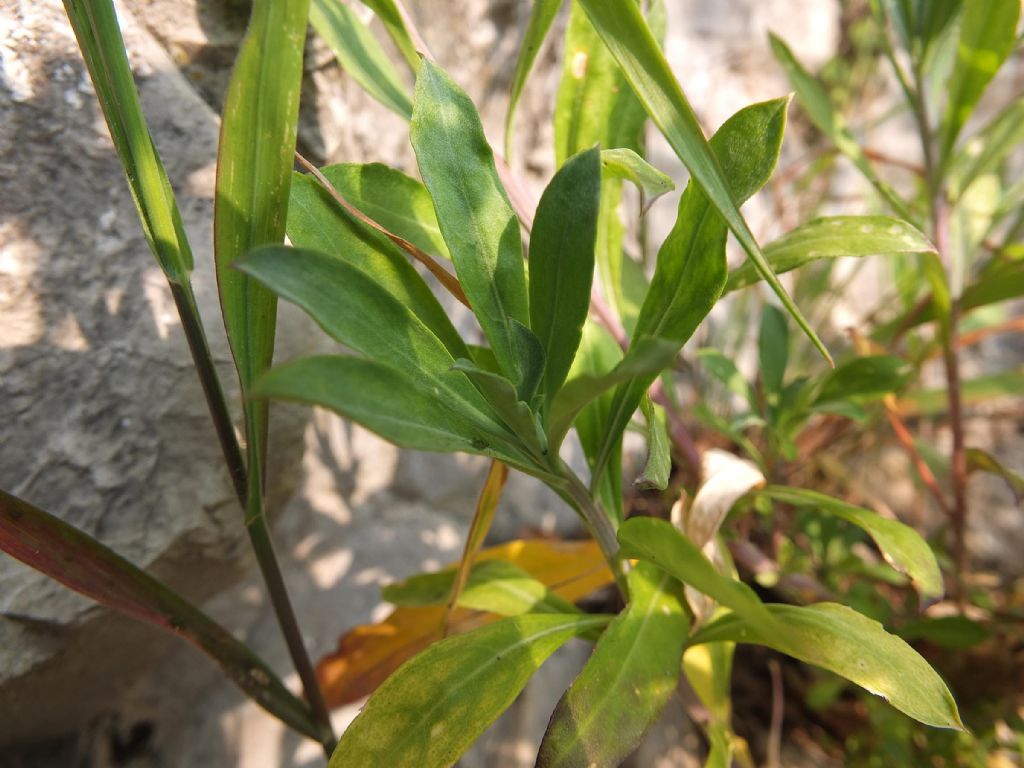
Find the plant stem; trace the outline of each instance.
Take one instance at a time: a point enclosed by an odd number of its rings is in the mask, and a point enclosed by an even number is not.
[[[593,499],[588,490],[575,474],[564,465],[559,484],[561,489],[573,503],[590,530],[591,534],[597,542],[614,576],[623,599],[628,599],[628,588],[626,578],[628,564],[621,555],[616,533],[609,518]]]
[[[952,443],[951,468],[952,504],[950,509],[955,575],[955,595],[961,606],[964,598],[963,584],[967,566],[966,531],[968,508],[966,495],[967,469],[959,357],[956,345],[960,315],[960,298],[958,290],[951,298],[946,327],[941,331]],[[949,281],[950,264],[949,221],[949,205],[943,185],[945,159],[935,157],[934,137],[929,122],[925,83],[920,63],[915,61],[913,68],[916,98],[910,98],[921,139],[929,198],[932,238]]]
[[[217,373],[191,285],[169,282],[171,290],[208,407],[239,503],[246,512],[246,529],[272,605],[294,665],[301,681],[316,724],[321,730],[320,740],[329,758],[336,740],[322,693],[317,682],[315,672],[302,638],[273,547],[263,505],[262,493],[258,487],[251,493],[250,484],[259,481],[248,473],[221,383]]]
[[[168,280],[177,309],[220,445],[239,502],[245,508],[247,495],[247,470],[221,383],[219,379],[198,310],[191,283],[179,284]]]

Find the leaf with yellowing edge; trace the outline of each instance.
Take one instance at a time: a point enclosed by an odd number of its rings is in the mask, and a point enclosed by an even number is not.
[[[444,636],[447,591],[442,591],[438,604],[398,607],[380,623],[356,626],[341,637],[337,649],[318,662],[317,675],[328,706],[334,708],[354,702],[370,694],[401,664]],[[596,543],[592,541],[539,540],[519,540],[483,550],[477,556],[476,561],[501,560],[514,564],[548,587],[561,598],[574,602],[613,582],[613,578]],[[457,608],[448,616],[448,634],[460,634],[501,618],[494,614]],[[456,565],[449,569],[453,579]]]

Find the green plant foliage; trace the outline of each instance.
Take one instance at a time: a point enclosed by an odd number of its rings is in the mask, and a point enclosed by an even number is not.
[[[689,619],[678,592],[678,586],[668,574],[642,562],[629,575],[630,604],[605,630],[585,668],[557,705],[542,742],[537,761],[538,768],[614,768],[634,750],[647,730],[657,719],[678,684],[681,657],[689,626]]]
[[[870,535],[888,563],[896,569],[910,577],[923,601],[933,601],[942,597],[944,589],[941,573],[934,555],[928,545],[915,530],[900,522],[882,517],[876,513],[810,490],[773,486],[758,492],[769,498],[802,507],[813,507],[823,512],[837,516],[863,529]]]
[[[462,607],[508,615],[519,615],[525,613],[547,613],[570,614],[580,612],[573,604],[560,597],[524,570],[512,563],[499,560],[485,560],[474,564],[457,604]],[[448,601],[456,575],[455,568],[418,575],[382,588],[381,598],[397,605],[414,606],[440,605]]]
[[[505,157],[510,159],[512,152],[512,142],[515,113],[521,96],[532,67],[562,3],[562,0],[535,0],[517,59],[505,122]]]
[[[725,246],[728,231],[726,221],[715,212],[712,203],[699,186],[691,182],[680,200],[676,222],[659,251],[654,276],[637,320],[633,338],[649,336],[675,343],[680,349],[713,306],[724,286],[727,273]],[[711,140],[711,145],[732,184],[730,194],[744,201],[766,182],[775,166],[784,130],[787,100],[780,99],[745,108],[728,120]],[[595,475],[600,475],[619,437],[639,405],[644,393],[657,376],[653,373],[619,385],[611,406],[610,419],[595,466]]]
[[[780,275],[819,259],[830,259],[844,257],[893,256],[935,253],[935,246],[912,225],[900,220],[881,216],[841,216],[816,219],[793,230],[765,247],[765,255],[774,270]],[[725,293],[750,285],[759,279],[757,272],[747,263],[730,272]]]
[[[338,206],[313,178],[296,173],[291,190],[287,226],[288,237],[297,247],[329,254],[366,274],[373,282],[414,313],[423,324],[440,339],[453,357],[468,357],[470,352],[439,301],[405,255],[389,240],[352,217]],[[336,172],[333,177],[348,175]]]
[[[766,635],[782,634],[786,630],[772,615],[750,587],[739,581],[723,576],[695,545],[680,531],[666,521],[641,517],[627,520],[618,531],[623,556],[641,559],[656,565],[684,583],[707,595],[722,605],[731,609]]]
[[[848,127],[842,115],[836,111],[822,84],[806,70],[783,41],[775,35],[770,35],[772,50],[776,58],[785,69],[802,107],[814,123],[833,143],[838,150],[848,157],[897,214],[903,218],[912,218],[906,205],[890,185],[881,179],[869,161],[863,149]]]
[[[529,315],[519,224],[495,168],[492,150],[486,142],[477,112],[466,94],[441,70],[426,60],[418,71],[411,136],[421,175],[432,196],[443,236],[449,248],[459,279],[505,375],[518,386],[536,375],[535,364],[527,350]]]
[[[369,94],[382,104],[406,119],[411,119],[412,103],[406,88],[388,56],[373,34],[348,5],[338,0],[310,0],[310,22],[321,37],[327,42],[342,68]]]
[[[601,186],[601,168],[599,151],[591,149],[568,160],[555,175],[541,197],[531,234],[529,256],[529,294],[531,327],[540,341],[545,363],[539,391],[549,405],[564,382],[576,353],[589,307]]]
[[[318,741],[324,736],[312,719],[308,706],[293,695],[262,659],[199,609],[162,583],[76,528],[12,495],[0,490],[0,549],[72,589],[114,610],[176,634],[201,650],[213,659],[230,679],[259,705],[294,729]]]
[[[744,197],[735,194],[735,180],[722,170],[678,82],[675,78],[654,36],[639,10],[632,2],[618,3],[613,0],[580,0],[589,18],[620,66],[627,80],[648,114],[688,169],[711,204],[720,214],[762,276],[803,330],[825,358],[831,360],[826,349],[772,272],[735,201]]]
[[[109,0],[65,0],[64,5],[85,61],[115,148],[125,171],[146,240],[165,275],[173,283],[185,285],[193,266],[193,258],[171,185],[144,119],[113,3]]]
[[[383,24],[411,70],[415,72],[418,68],[420,59],[416,46],[406,26],[395,0],[364,0],[363,4],[372,10]]]
[[[648,163],[631,148],[603,149],[601,155],[602,170],[606,178],[624,179],[632,182],[647,195],[647,206],[662,195],[674,189],[675,185],[671,178]]]
[[[963,127],[989,84],[1014,47],[1016,40],[1016,31],[1021,9],[1020,0],[964,0],[955,64],[947,88],[946,108],[942,120],[939,144],[940,159],[944,161],[950,155]]]
[[[509,618],[435,644],[401,667],[374,693],[342,737],[329,765],[333,768],[362,764],[392,766],[396,768],[448,768],[486,728],[513,702],[532,675],[554,651],[571,638],[608,624],[605,616],[530,614]]]
[[[788,627],[786,635],[770,634],[756,629],[744,618],[736,614],[727,615],[707,626],[691,639],[691,643],[731,641],[766,645],[801,660],[827,669],[886,699],[892,706],[922,723],[940,728],[963,729],[953,697],[939,675],[903,640],[886,632],[882,625],[839,603],[820,603],[808,606],[767,605],[774,619]]]
[[[856,358],[839,366],[825,376],[815,399],[816,405],[832,401],[848,399],[866,400],[879,398],[885,395],[899,390],[909,379],[912,373],[907,362],[898,357],[886,355],[874,355]]]
[[[422,183],[389,166],[379,163],[363,164],[340,164],[323,167],[321,172],[345,200],[389,231],[407,240],[432,256],[450,260],[450,255],[440,230],[430,195]],[[322,205],[316,212],[311,211],[307,226],[314,226],[321,220],[330,219],[329,212],[341,213],[336,203],[323,192],[318,197],[306,196]],[[291,205],[295,203],[297,181],[293,181]],[[297,174],[296,179],[305,177]]]

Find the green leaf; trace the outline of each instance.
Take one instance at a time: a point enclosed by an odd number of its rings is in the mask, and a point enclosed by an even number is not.
[[[697,357],[708,374],[725,386],[728,391],[742,398],[752,410],[757,410],[757,399],[752,387],[736,366],[734,361],[715,349],[705,348],[697,351]]]
[[[283,242],[295,146],[304,45],[308,13],[308,0],[254,0],[249,24],[225,97],[218,156],[214,210],[214,251],[221,308],[243,395],[247,395],[255,379],[271,365],[276,325],[277,297],[246,275],[231,268],[235,261],[257,246]],[[247,521],[262,517],[262,493],[269,415],[267,401],[246,401],[245,417],[249,475]]]
[[[964,312],[1024,296],[1024,260],[1007,263],[1000,263],[982,273],[975,282],[965,288],[960,300],[960,310]],[[932,302],[921,312],[904,313],[891,322],[877,328],[872,336],[883,340],[890,339],[896,330],[910,329],[935,320],[936,314],[934,296]]]
[[[642,152],[646,114],[627,83],[613,57],[589,21],[578,0],[572,3],[564,43],[563,71],[557,95],[554,122],[556,166],[560,166],[568,157],[597,145],[606,148],[621,148]],[[623,253],[625,230],[619,214],[623,181],[604,173],[602,178],[595,258],[604,295],[609,305],[625,321],[627,315],[623,293],[622,274],[626,259]]]
[[[785,314],[772,305],[766,304],[763,309],[758,342],[761,373],[763,383],[769,399],[777,401],[782,390],[785,373],[788,362],[789,340]],[[777,405],[777,402],[769,404]]]
[[[898,629],[898,633],[904,640],[911,642],[923,640],[945,648],[966,649],[982,643],[990,637],[991,633],[980,623],[961,615],[949,615],[934,618],[924,617],[911,620]]]
[[[553,652],[571,638],[605,625],[609,619],[603,616],[529,614],[508,618],[435,644],[399,668],[375,692],[343,735],[330,761],[331,768],[345,768],[356,765],[388,766],[392,768],[448,768],[514,700],[534,673]]]
[[[785,631],[750,587],[740,581],[723,576],[694,543],[667,521],[646,517],[636,517],[624,521],[618,532],[622,556],[640,559],[653,563],[684,583],[691,586],[742,616],[768,636]]]
[[[786,44],[774,34],[769,34],[773,54],[785,70],[800,103],[812,121],[832,142],[838,151],[849,158],[854,165],[875,188],[892,209],[902,218],[911,218],[909,210],[901,198],[874,170],[860,144],[850,131],[843,116],[837,112],[822,84],[805,69]]]
[[[580,0],[595,28],[617,61],[630,85],[647,112],[713,205],[723,217],[752,262],[789,312],[826,359],[830,359],[826,349],[772,272],[738,207],[734,193],[730,188],[730,174],[724,173],[704,136],[698,121],[656,40],[637,6],[632,3],[613,0]]]
[[[606,148],[625,148],[640,152],[642,147],[642,131],[646,118],[643,108],[629,87],[618,65],[589,20],[579,0],[573,0],[564,41],[563,71],[557,94],[554,121],[556,166],[561,166],[568,158],[597,144]],[[628,0],[630,5],[635,6],[634,0]]]
[[[956,60],[946,88],[947,100],[940,131],[940,167],[944,167],[961,131],[987,87],[1013,49],[1021,6],[1020,0],[965,0],[961,21]]]
[[[260,706],[294,729],[318,741],[324,737],[312,720],[308,706],[293,695],[268,666],[246,646],[195,606],[165,585],[80,530],[0,489],[0,550],[77,592],[115,611],[173,633],[192,644],[212,658],[229,678]]]
[[[552,405],[549,426],[550,443],[553,450],[558,446],[581,411],[614,386],[639,376],[649,375],[653,378],[671,363],[679,350],[673,342],[650,338],[639,338],[634,343],[627,354],[607,373],[585,373],[570,379],[558,393]],[[605,367],[610,361],[611,356],[601,353],[599,359],[595,360],[595,369]]]
[[[982,130],[967,141],[953,162],[951,173],[959,196],[970,187],[975,180],[996,170],[1006,157],[1024,142],[1024,96],[1013,101],[1004,109]]]
[[[839,216],[816,219],[789,232],[765,247],[765,254],[774,270],[780,275],[817,259],[846,257],[889,256],[935,252],[935,246],[912,225],[897,219],[881,216]],[[749,265],[745,264],[730,273],[725,293],[755,283],[760,277]]]
[[[633,337],[650,336],[671,341],[680,349],[714,305],[722,291],[727,273],[725,248],[728,231],[725,220],[720,217],[700,187],[691,182],[681,197],[676,222],[659,251],[653,278],[636,323]],[[776,162],[784,130],[787,100],[779,99],[746,107],[728,120],[711,140],[711,147],[718,157],[732,186],[731,193],[740,201],[746,200],[768,180]],[[610,420],[595,471],[595,477],[601,474],[616,442],[637,408],[644,393],[657,376],[655,372],[621,384],[616,392],[610,412]]]
[[[505,121],[505,152],[506,160],[511,159],[514,122],[515,113],[527,79],[540,50],[561,5],[562,0],[534,0],[533,6],[523,40],[520,46]]]
[[[691,643],[727,641],[762,644],[806,662],[829,670],[884,698],[894,707],[922,723],[936,727],[964,730],[952,695],[938,674],[903,640],[886,632],[882,625],[843,605],[832,603],[820,603],[808,606],[771,605],[767,607],[776,620],[789,628],[785,637],[764,633],[736,614],[726,616],[707,626],[691,639]]]
[[[540,199],[531,235],[529,254],[529,294],[531,326],[540,341],[545,363],[540,391],[548,405],[564,382],[580,342],[583,324],[588,313],[594,264],[594,251],[600,194],[600,166],[598,150],[592,149],[573,157],[557,172]]]
[[[1024,498],[1024,478],[1018,473],[1010,469],[988,452],[977,448],[970,448],[966,450],[967,472],[983,471],[994,475],[1003,479],[1010,489],[1019,504]]]
[[[420,58],[416,45],[407,29],[401,13],[394,0],[362,0],[363,4],[372,10],[385,27],[394,42],[406,61],[411,71],[415,73],[419,66]]]
[[[885,559],[892,567],[909,577],[922,599],[929,602],[941,598],[944,593],[942,576],[932,550],[914,529],[898,521],[885,518],[870,510],[855,506],[814,491],[770,485],[759,493],[774,500],[801,507],[811,507],[823,512],[837,516],[861,528],[870,535]]]
[[[503,376],[480,368],[468,359],[459,359],[454,362],[451,369],[466,375],[507,426],[534,455],[539,461],[547,454],[546,441],[539,421],[526,402],[522,401],[513,384]]]
[[[321,172],[346,200],[389,231],[407,240],[432,256],[450,260],[451,256],[440,230],[430,195],[422,183],[389,166],[378,163],[364,164],[340,164],[323,167]]]
[[[185,285],[194,264],[173,191],[143,115],[112,0],[65,0],[64,5],[86,64],[114,145],[125,171],[147,243],[169,281]]]
[[[519,223],[496,172],[492,150],[486,142],[478,114],[469,98],[448,76],[429,61],[424,61],[417,76],[411,137],[422,177],[433,199],[442,233],[449,247],[459,280],[503,371],[518,387],[528,374],[526,362],[519,357],[513,320],[528,328],[529,314]]]
[[[635,482],[639,488],[663,490],[668,486],[671,474],[671,452],[667,433],[665,412],[663,408],[653,403],[648,394],[641,399],[641,409],[647,423],[648,457],[642,474]]]
[[[367,274],[398,301],[408,307],[445,345],[453,357],[469,356],[468,349],[439,301],[405,255],[387,238],[357,220],[341,209],[314,178],[296,172],[291,189],[286,233],[296,247],[330,254]],[[331,176],[351,178],[347,173],[332,173]]]
[[[337,58],[340,66],[371,96],[406,120],[411,118],[412,104],[405,86],[386,53],[374,35],[358,17],[353,10],[340,0],[311,0],[310,11],[310,21],[317,32],[327,43]]]
[[[995,398],[1017,398],[1020,394],[1021,382],[1024,375],[1024,365],[1014,369],[964,380],[961,385],[964,405],[982,403]],[[900,411],[905,416],[914,416],[935,415],[945,413],[948,407],[948,391],[944,388],[906,393],[900,400]]]
[[[676,188],[672,178],[651,165],[631,149],[625,148],[601,150],[601,163],[602,171],[606,178],[624,179],[633,182],[645,195],[645,203],[648,208],[658,197]]]
[[[599,639],[594,652],[579,676],[558,703],[542,741],[537,761],[538,768],[615,768],[632,752],[655,721],[675,690],[679,679],[681,657],[689,626],[689,621],[673,579],[662,571],[641,562],[629,575],[630,604],[612,622]]]
[[[827,375],[815,400],[815,405],[848,398],[867,399],[875,399],[899,390],[909,379],[913,373],[909,364],[900,358],[887,355],[876,355],[859,357],[841,365]]]
[[[481,428],[472,416],[467,416],[448,404],[448,398],[438,398],[435,389],[424,385],[419,375],[408,369],[356,357],[318,356],[300,359],[274,367],[258,379],[251,392],[251,397],[284,400],[325,407],[362,425],[400,447],[427,451],[476,453],[493,456],[506,454],[487,428]]]
[[[512,616],[527,613],[573,614],[580,612],[572,603],[559,596],[519,566],[502,560],[484,560],[474,565],[457,602],[460,607]],[[455,578],[454,569],[447,569],[435,573],[419,575],[382,588],[382,598],[397,605],[420,606],[444,604],[450,595]]]
[[[269,246],[252,252],[237,266],[241,271],[269,287],[277,294],[301,307],[335,340],[374,360],[404,373],[404,377],[417,379],[421,388],[459,412],[496,440],[508,440],[513,437],[498,421],[494,412],[464,375],[450,371],[455,361],[444,345],[407,306],[376,282],[370,275],[340,258],[310,250]],[[359,395],[370,397],[378,394],[375,388]]]

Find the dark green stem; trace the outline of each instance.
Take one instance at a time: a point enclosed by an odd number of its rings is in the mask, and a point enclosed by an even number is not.
[[[252,479],[248,473],[221,383],[216,369],[191,286],[169,281],[188,344],[238,500],[245,511],[246,529],[274,611],[315,720],[321,732],[320,741],[329,758],[336,742],[326,705],[316,677],[314,668],[304,644],[273,546],[263,506],[263,497],[260,487],[250,488],[253,483],[258,484],[260,475],[258,463]]]
[[[246,505],[247,491],[247,476],[246,465],[237,438],[222,386],[213,361],[192,289],[190,284],[182,285],[169,281],[170,286],[191,354],[230,476],[238,499],[244,509]]]

